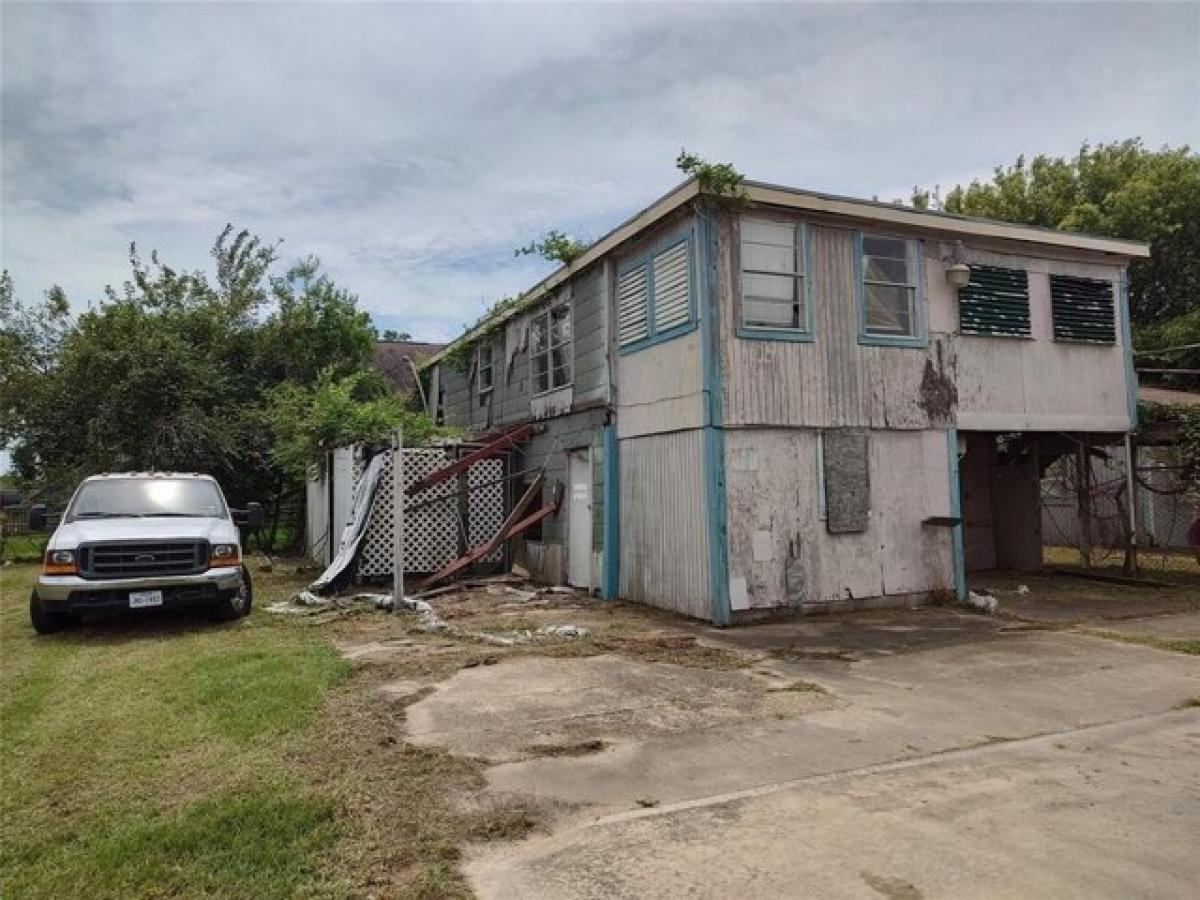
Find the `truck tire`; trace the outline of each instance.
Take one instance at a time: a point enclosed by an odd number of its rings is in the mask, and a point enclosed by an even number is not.
[[[253,588],[250,574],[244,563],[240,568],[241,585],[237,591],[219,600],[211,610],[211,617],[216,621],[231,621],[248,615],[252,606]]]
[[[70,626],[74,622],[74,617],[67,613],[50,611],[45,608],[37,596],[36,592],[31,592],[29,606],[30,618],[32,626],[37,633],[42,635],[60,632]]]

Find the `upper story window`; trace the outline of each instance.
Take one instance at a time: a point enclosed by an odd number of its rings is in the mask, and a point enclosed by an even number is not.
[[[1049,278],[1051,293],[1054,340],[1067,341],[1111,344],[1115,343],[1114,299],[1112,282],[1080,277],[1050,274]]]
[[[481,407],[486,405],[492,393],[494,386],[494,343],[490,336],[482,339],[477,346],[477,370],[478,402]]]
[[[991,336],[1031,337],[1031,329],[1028,275],[1027,270],[978,265],[971,265],[968,285],[958,291],[960,330],[963,334]]]
[[[740,221],[741,317],[740,335],[744,337],[769,336],[802,338],[810,334],[810,280],[808,270],[808,228],[801,224],[744,217]]]
[[[689,330],[696,324],[691,286],[691,237],[677,237],[667,244],[625,263],[618,272],[616,289],[617,299],[617,342],[620,349],[626,351],[667,339]]]
[[[530,327],[530,356],[533,392],[542,393],[571,384],[571,360],[572,356],[570,307],[566,303],[539,311],[532,317]]]
[[[860,328],[860,343],[906,346],[922,346],[925,340],[921,292],[921,253],[919,241],[871,234],[858,234],[857,239],[857,263]]]

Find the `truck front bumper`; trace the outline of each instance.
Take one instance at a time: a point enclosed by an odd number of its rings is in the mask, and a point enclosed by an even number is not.
[[[177,608],[210,604],[237,591],[240,586],[240,567],[211,568],[199,574],[125,579],[85,579],[78,576],[40,575],[36,583],[35,591],[39,600],[48,611],[78,613],[99,610],[129,609],[129,591],[162,590],[164,602],[160,608]]]

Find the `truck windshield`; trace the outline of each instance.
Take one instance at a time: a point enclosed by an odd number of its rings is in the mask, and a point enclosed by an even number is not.
[[[204,479],[158,478],[127,478],[85,482],[77,492],[66,517],[68,522],[83,519],[161,516],[184,517],[226,517],[226,509],[221,493],[214,482]]]

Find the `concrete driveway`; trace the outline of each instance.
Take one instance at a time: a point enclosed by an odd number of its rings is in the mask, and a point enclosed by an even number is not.
[[[731,630],[695,629],[706,641],[745,653],[754,663],[736,672],[685,672],[681,666],[573,659],[503,662],[486,673],[466,670],[409,710],[413,739],[494,755],[488,778],[497,792],[535,796],[555,813],[549,832],[523,842],[472,850],[466,870],[482,898],[811,897],[1178,897],[1191,895],[1200,881],[1200,707],[1200,658],[1103,638],[939,609],[836,617]],[[1200,614],[1154,619],[1158,631],[1200,637]],[[612,690],[614,671],[629,675],[621,690]],[[801,701],[779,705],[772,696],[795,693]],[[713,697],[715,713],[706,715],[704,698]]]

